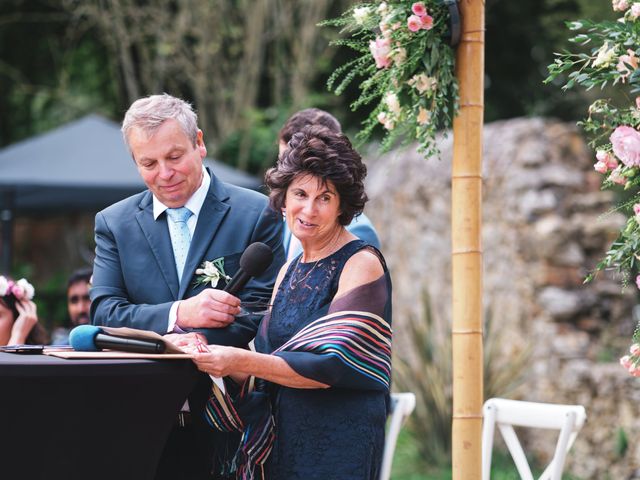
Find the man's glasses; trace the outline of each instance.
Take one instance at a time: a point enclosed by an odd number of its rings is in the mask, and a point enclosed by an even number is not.
[[[69,303],[74,304],[74,305],[81,301],[86,302],[90,302],[90,296],[88,295],[72,295],[72,296],[68,298]]]

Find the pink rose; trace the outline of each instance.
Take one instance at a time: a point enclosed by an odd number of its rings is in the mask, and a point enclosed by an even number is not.
[[[632,72],[634,70],[638,68],[638,57],[635,56],[635,51],[631,49],[627,50],[628,55],[620,55],[618,63],[616,67],[617,71],[621,73],[621,76],[623,80],[627,78]]]
[[[407,26],[410,31],[415,32],[419,31],[422,27],[422,21],[420,17],[416,15],[412,15],[408,17],[407,22]]]
[[[429,30],[433,28],[433,17],[429,16],[430,15],[427,15],[420,17],[421,21],[421,27],[422,29]]]
[[[13,284],[11,288],[12,295],[16,297],[16,299],[20,300],[24,297],[25,293],[25,292],[24,288],[20,285],[16,284]]]
[[[599,161],[594,164],[594,169],[599,173],[605,174],[608,170],[606,163],[602,162],[603,161]]]
[[[614,11],[624,11],[628,9],[629,5],[627,0],[612,0],[612,6]]]
[[[640,17],[640,3],[633,3],[631,7],[630,14],[631,18],[635,20],[636,19],[639,17]]]
[[[636,356],[639,352],[640,354],[640,345],[636,343],[633,343],[630,348],[630,352],[632,356]]]
[[[636,165],[640,166],[640,132],[629,126],[618,126],[610,136],[610,140],[613,147],[613,151],[623,164],[630,167]]]
[[[602,173],[606,173],[606,171],[615,169],[618,165],[616,158],[609,153],[603,150],[598,150],[596,153],[596,158],[598,161],[594,167],[598,172]],[[599,164],[603,165],[604,171],[598,169]]]
[[[627,181],[627,178],[622,175],[621,174],[619,169],[617,169],[612,171],[608,178],[611,182],[621,185],[626,185]]]
[[[427,11],[425,6],[423,2],[416,2],[412,5],[411,9],[414,14],[420,17],[421,17],[427,14]]]
[[[376,68],[387,68],[391,65],[392,61],[390,54],[391,54],[391,46],[390,39],[377,37],[375,41],[370,41],[370,50],[374,59],[376,63]]]
[[[629,370],[632,364],[630,357],[631,356],[626,355],[622,357],[621,357],[619,361],[620,361],[620,365],[626,369],[627,370]]]
[[[640,289],[640,276],[639,274],[636,278],[636,284],[639,289]]]

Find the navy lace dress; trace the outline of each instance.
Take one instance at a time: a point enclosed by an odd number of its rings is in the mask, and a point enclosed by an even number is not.
[[[265,468],[267,480],[321,479],[325,480],[378,479],[383,452],[385,423],[388,407],[389,385],[376,387],[379,383],[355,380],[341,373],[341,364],[335,358],[319,363],[304,353],[290,352],[278,354],[295,370],[302,375],[332,385],[326,389],[295,389],[271,384],[269,389],[275,423],[275,442]],[[316,262],[302,263],[300,257],[292,262],[279,287],[271,312],[263,321],[255,343],[259,352],[270,353],[279,348],[303,327],[315,319],[331,313],[354,309],[375,312],[390,324],[390,306],[391,286],[389,276],[381,254],[375,248],[386,273],[379,280],[334,299],[342,269],[349,258],[362,248],[370,248],[362,240],[354,240],[330,256]]]

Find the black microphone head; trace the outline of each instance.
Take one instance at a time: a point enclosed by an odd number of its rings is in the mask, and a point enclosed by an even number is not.
[[[92,325],[79,325],[70,332],[69,339],[70,344],[75,351],[96,351],[100,350],[95,343],[95,339],[98,334],[103,332],[100,328]]]
[[[269,246],[261,242],[254,242],[246,248],[239,261],[240,267],[244,272],[250,276],[259,276],[269,267],[273,260],[273,251]]]

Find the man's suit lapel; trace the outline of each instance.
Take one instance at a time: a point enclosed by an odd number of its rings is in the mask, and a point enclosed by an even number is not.
[[[222,183],[209,171],[211,179],[210,187],[199,214],[195,231],[191,243],[183,274],[183,277],[180,283],[179,298],[182,299],[193,280],[196,270],[204,260],[212,260],[215,258],[204,258],[206,253],[214,239],[217,231],[221,223],[229,210],[229,205],[223,202],[229,198],[228,194]]]
[[[174,297],[178,299],[179,288],[177,275],[171,242],[166,222],[166,218],[163,216],[156,221],[153,217],[153,205],[151,193],[147,192],[141,201],[139,205],[140,210],[136,213],[136,218],[147,240],[150,249],[157,263],[162,276],[169,287]]]

